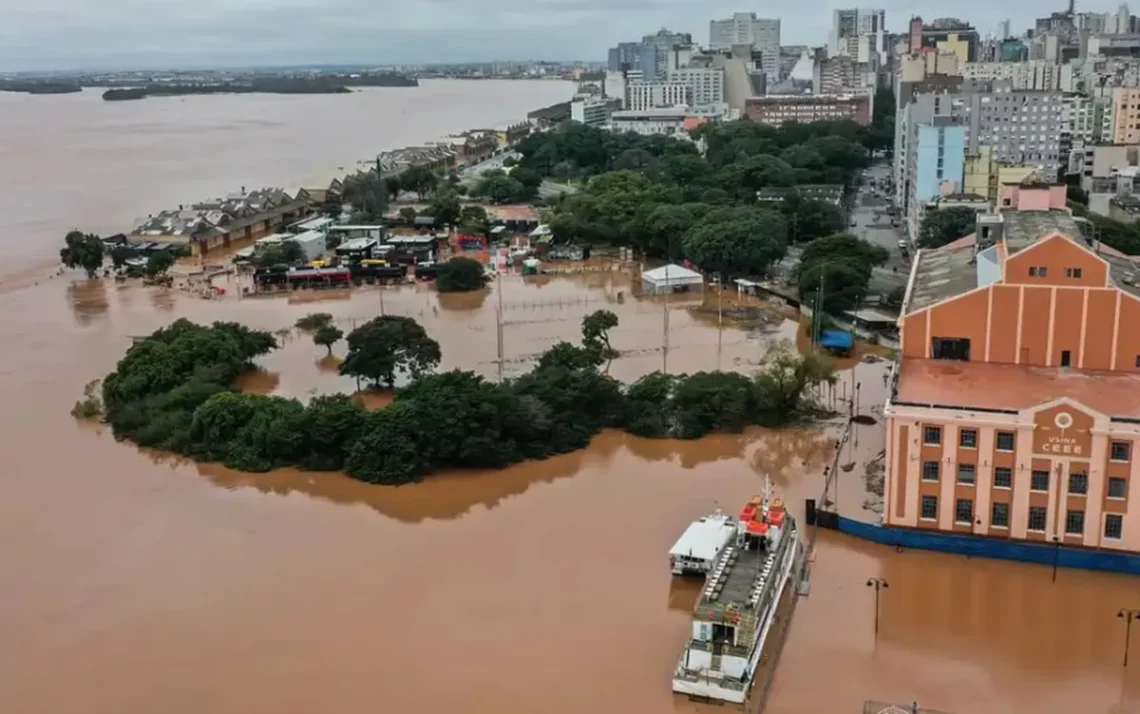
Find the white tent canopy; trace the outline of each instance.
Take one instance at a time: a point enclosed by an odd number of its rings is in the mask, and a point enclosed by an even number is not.
[[[700,273],[675,264],[671,264],[647,271],[642,274],[642,287],[645,292],[658,293],[684,289],[703,285],[704,279]]]

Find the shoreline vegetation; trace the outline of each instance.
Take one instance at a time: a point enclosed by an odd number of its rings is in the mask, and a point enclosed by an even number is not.
[[[305,403],[295,399],[240,393],[235,386],[239,376],[253,367],[255,359],[278,347],[275,336],[228,321],[204,326],[182,319],[134,343],[99,388],[90,382],[72,412],[78,418],[100,417],[110,425],[116,438],[248,472],[264,472],[283,467],[342,472],[366,483],[397,485],[412,483],[442,469],[495,469],[583,449],[604,428],[619,428],[641,437],[695,439],[714,432],[738,432],[751,425],[781,427],[827,413],[809,397],[812,388],[835,380],[830,360],[818,353],[799,355],[787,342],[775,346],[754,378],[727,372],[704,372],[691,375],[650,374],[629,385],[621,385],[602,369],[619,354],[610,347],[609,332],[619,324],[616,315],[602,309],[583,319],[581,344],[559,343],[539,357],[532,371],[497,384],[468,371],[434,372],[441,358],[439,346],[414,320],[404,317],[380,316],[347,335],[348,351],[339,372],[376,385],[407,379],[390,406],[369,411],[345,394],[318,396]],[[299,321],[299,329],[315,332],[328,324],[325,314]]]
[[[246,81],[212,83],[150,84],[138,87],[110,88],[101,97],[106,101],[140,100],[149,97],[159,97],[216,94],[249,94],[258,93],[281,94],[343,94],[352,93],[351,87],[419,87],[417,78],[394,73],[377,73],[361,75],[328,75],[310,78],[306,77],[259,78]]]
[[[23,93],[37,95],[50,95],[76,93],[81,92],[82,88],[79,84],[67,82],[39,81],[6,81],[0,80],[0,92]]]

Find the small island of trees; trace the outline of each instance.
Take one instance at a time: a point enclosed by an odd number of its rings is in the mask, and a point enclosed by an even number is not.
[[[801,356],[785,344],[774,350],[755,377],[719,372],[678,375],[649,374],[626,388],[600,369],[616,356],[608,333],[619,324],[614,314],[601,310],[583,319],[581,344],[560,343],[541,356],[532,372],[496,384],[468,371],[434,372],[441,358],[439,346],[412,318],[380,316],[347,335],[349,350],[340,372],[372,383],[391,384],[406,379],[390,406],[369,412],[347,395],[319,396],[305,403],[295,399],[240,393],[235,386],[237,378],[261,356],[278,347],[275,336],[226,321],[203,327],[182,319],[133,344],[99,390],[89,384],[73,413],[83,418],[101,413],[117,438],[246,471],[258,472],[289,466],[318,471],[344,470],[349,476],[370,483],[397,485],[412,482],[442,468],[496,468],[584,448],[603,428],[620,428],[644,437],[697,438],[715,431],[738,431],[751,424],[779,427],[817,413],[809,394],[812,387],[833,379],[830,364],[817,354]],[[303,321],[321,344],[335,342],[328,317],[319,313]]]

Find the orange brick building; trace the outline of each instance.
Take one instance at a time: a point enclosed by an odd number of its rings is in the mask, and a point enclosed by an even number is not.
[[[886,525],[1140,553],[1140,500],[1130,497],[1140,479],[1140,299],[1140,266],[1132,258],[1085,240],[1086,226],[1064,208],[1064,191],[1050,186],[1005,186],[998,214],[979,214],[977,232],[940,249],[920,252],[915,258],[899,323],[901,348],[886,409],[888,453],[883,516]]]

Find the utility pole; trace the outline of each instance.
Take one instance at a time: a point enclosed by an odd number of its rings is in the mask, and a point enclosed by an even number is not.
[[[889,584],[884,578],[872,577],[867,580],[866,585],[874,588],[874,606],[875,610],[874,617],[874,627],[875,641],[876,645],[879,632],[880,610],[880,590],[889,588]]]
[[[499,271],[496,287],[498,306],[496,312],[497,327],[498,381],[502,384],[503,378],[504,348],[503,321],[503,273]]]
[[[387,193],[382,168],[382,162],[381,158],[384,154],[378,154],[376,160],[376,165],[375,169],[376,175],[376,214],[382,217],[385,214],[387,206]]]
[[[722,370],[722,356],[723,324],[722,299],[724,283],[724,276],[722,272],[718,286],[717,299],[718,327],[717,360],[717,370]]]
[[[668,336],[669,330],[669,311],[668,306],[671,289],[670,285],[671,273],[669,268],[672,264],[668,262],[665,268],[666,274],[666,292],[662,302],[663,306],[663,357],[662,374],[668,374],[667,360],[668,356],[669,342]]]
[[[1131,625],[1134,620],[1140,620],[1140,609],[1129,609],[1125,608],[1118,612],[1118,618],[1125,620],[1126,627],[1123,660],[1122,665],[1125,669],[1128,665]]]

